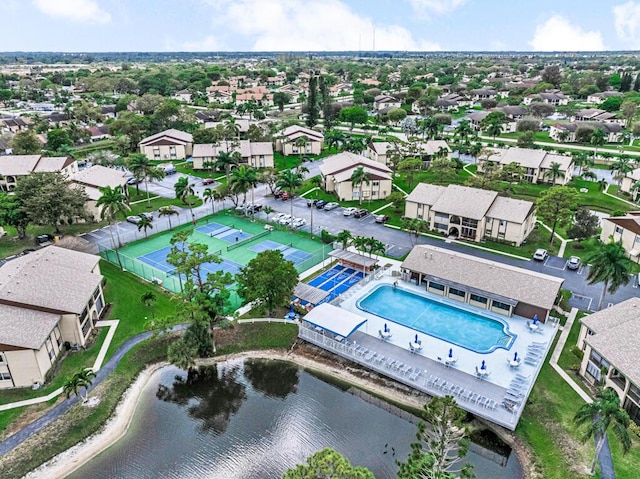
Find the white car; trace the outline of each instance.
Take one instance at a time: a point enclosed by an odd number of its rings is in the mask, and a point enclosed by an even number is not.
[[[307,223],[305,219],[303,218],[294,218],[291,223],[293,227],[299,228],[305,226]]]
[[[358,208],[352,207],[348,207],[343,209],[343,215],[346,216],[352,216],[357,210],[358,212]]]
[[[279,224],[284,226],[285,225],[289,225],[291,222],[293,218],[291,215],[287,214],[286,213],[278,222]]]
[[[279,222],[283,217],[288,216],[284,213],[277,213],[272,217],[272,221],[275,223],[279,223]]]
[[[334,209],[340,206],[339,205],[339,204],[335,202],[329,202],[324,206],[324,210],[327,211]]]
[[[541,248],[536,250],[533,256],[533,260],[543,261],[547,258],[548,254],[547,250]]]

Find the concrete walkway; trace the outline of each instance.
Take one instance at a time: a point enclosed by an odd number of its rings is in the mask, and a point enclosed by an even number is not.
[[[603,191],[604,194],[608,196],[618,200],[634,207],[638,209],[639,205],[621,198],[608,192],[608,190],[611,185],[607,184],[606,188]]]
[[[109,330],[100,350],[92,369],[94,372],[98,372],[101,367],[118,325],[120,321],[116,320],[111,320],[107,321],[99,321],[96,323],[96,327],[108,327]],[[47,395],[20,401],[0,405],[0,411],[8,410],[21,407],[47,402],[62,394],[64,388],[60,387]]]
[[[558,360],[566,344],[567,339],[577,315],[578,309],[572,308],[550,359],[550,365],[575,392],[587,403],[592,403],[593,399],[558,365]],[[600,466],[600,475],[601,479],[615,479],[615,472],[611,453],[607,436],[605,442],[600,452],[598,459]]]

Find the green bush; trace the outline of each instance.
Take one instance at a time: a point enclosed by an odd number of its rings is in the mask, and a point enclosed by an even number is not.
[[[327,231],[323,229],[321,232],[321,241],[326,244],[330,244],[336,240],[336,236],[333,235]]]

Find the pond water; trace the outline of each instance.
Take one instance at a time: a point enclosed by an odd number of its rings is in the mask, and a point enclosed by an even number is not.
[[[189,375],[173,367],[163,368],[154,375],[144,389],[130,428],[122,439],[75,472],[71,478],[170,478],[251,479],[279,478],[288,469],[324,447],[333,447],[355,464],[367,467],[379,478],[393,479],[397,470],[395,459],[405,460],[416,432],[415,418],[392,407],[380,407],[356,394],[352,394],[289,363],[278,361],[248,360],[244,362],[227,362],[201,369]],[[514,454],[493,452],[473,444],[467,460],[473,463],[477,478],[512,479],[521,478],[521,467]]]

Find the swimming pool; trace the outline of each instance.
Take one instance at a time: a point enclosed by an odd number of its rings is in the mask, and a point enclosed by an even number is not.
[[[478,353],[489,353],[499,348],[509,349],[516,337],[513,333],[509,332],[507,322],[430,299],[422,295],[387,285],[379,285],[356,303],[357,308],[380,317],[442,340]]]

